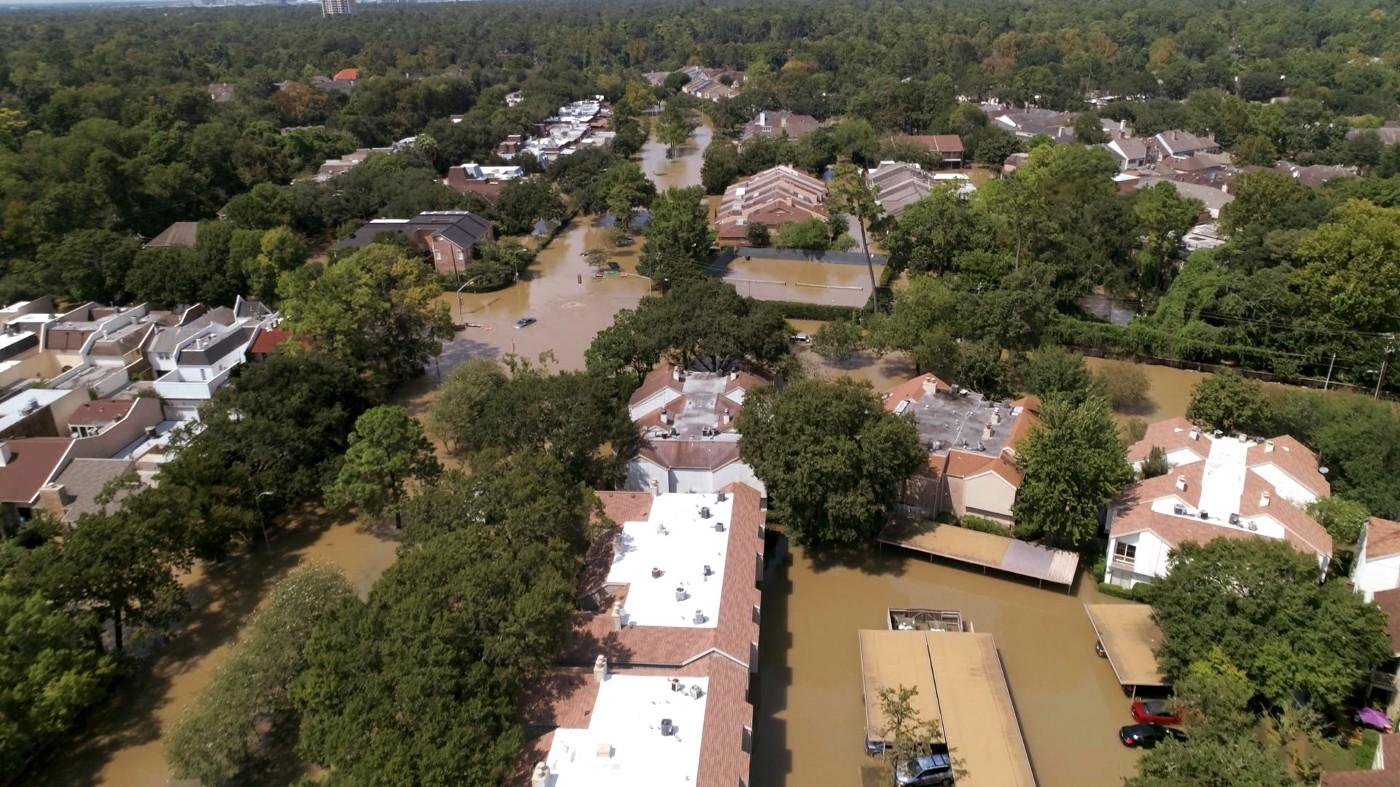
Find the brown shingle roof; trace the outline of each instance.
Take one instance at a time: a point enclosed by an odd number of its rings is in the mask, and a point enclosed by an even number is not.
[[[1386,614],[1388,631],[1395,653],[1400,654],[1400,588],[1376,592],[1373,597],[1374,603]],[[1400,765],[1399,760],[1396,765]]]
[[[51,478],[68,453],[74,441],[70,438],[37,437],[8,440],[3,445],[10,455],[4,466],[0,466],[0,501],[26,506],[33,502],[42,486]]]
[[[1319,472],[1317,458],[1313,452],[1294,437],[1287,435],[1282,435],[1273,438],[1267,442],[1273,444],[1273,450],[1269,451],[1268,444],[1255,444],[1248,449],[1247,465],[1251,467],[1272,463],[1294,480],[1319,497],[1327,496],[1330,492],[1330,486],[1324,476]]]
[[[1176,417],[1154,422],[1148,425],[1143,437],[1128,448],[1127,458],[1129,462],[1145,460],[1153,447],[1160,447],[1167,453],[1184,448],[1189,448],[1202,458],[1209,452],[1209,444],[1201,439],[1198,432],[1197,440],[1193,440],[1190,435],[1196,427],[1184,417]]]
[[[85,402],[75,409],[69,420],[69,424],[75,426],[93,426],[111,423],[124,418],[134,405],[134,400],[95,400]]]
[[[1368,560],[1400,554],[1400,522],[1383,519],[1376,517],[1371,517],[1368,522],[1366,533],[1366,541],[1365,548]]]

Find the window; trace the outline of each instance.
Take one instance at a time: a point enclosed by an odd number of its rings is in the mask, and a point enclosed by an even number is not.
[[[1131,564],[1135,562],[1136,545],[1120,541],[1115,543],[1114,556],[1115,561]]]

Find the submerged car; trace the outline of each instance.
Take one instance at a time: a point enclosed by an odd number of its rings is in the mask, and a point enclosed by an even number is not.
[[[521,329],[533,324],[538,320],[532,317],[523,317],[516,321],[515,326],[516,329]]]
[[[1120,729],[1119,738],[1123,745],[1132,748],[1151,749],[1169,737],[1179,741],[1186,741],[1186,734],[1177,728],[1155,724],[1141,724],[1124,726]]]
[[[915,757],[897,768],[895,775],[895,784],[899,787],[946,787],[955,783],[953,764],[946,747],[938,746],[927,754]]]
[[[1132,703],[1131,713],[1134,719],[1141,723],[1153,723],[1167,725],[1176,725],[1182,723],[1182,714],[1178,711],[1173,710],[1165,700],[1137,700]]]

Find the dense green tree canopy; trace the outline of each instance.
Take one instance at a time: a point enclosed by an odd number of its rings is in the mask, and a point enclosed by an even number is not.
[[[1155,583],[1151,597],[1155,617],[1162,629],[1165,642],[1158,651],[1159,664],[1168,676],[1183,676],[1190,665],[1218,648],[1248,676],[1256,693],[1274,705],[1282,706],[1297,701],[1327,712],[1342,707],[1378,664],[1393,655],[1383,613],[1339,580],[1320,584],[1318,560],[1283,540],[1217,538],[1206,545],[1184,542],[1171,557],[1169,575]]]
[[[1077,403],[1054,396],[1044,402],[1040,414],[1041,421],[1017,446],[1016,464],[1025,475],[1012,508],[1018,535],[1042,535],[1055,543],[1077,545],[1094,536],[1098,529],[1098,510],[1119,494],[1132,477],[1132,471],[1126,461],[1126,449],[1119,437],[1106,402],[1097,396],[1090,396]]]
[[[786,525],[788,534],[800,543],[818,545],[869,543],[880,532],[897,497],[898,486],[927,459],[913,424],[888,412],[868,384],[847,379],[830,382],[807,380],[791,383],[780,392],[767,387],[748,392],[739,419],[741,456],[769,488],[774,518]]]

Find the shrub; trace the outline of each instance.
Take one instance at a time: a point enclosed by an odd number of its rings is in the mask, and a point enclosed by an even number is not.
[[[958,522],[958,526],[971,530],[1008,537],[1012,537],[1012,528],[999,522],[983,517],[972,515],[968,515],[961,518]]]
[[[1141,476],[1145,479],[1165,475],[1170,469],[1165,452],[1160,446],[1152,446],[1148,456],[1141,466]]]
[[[1122,363],[1113,363],[1101,370],[1098,374],[1102,387],[1111,407],[1117,411],[1129,410],[1140,406],[1147,402],[1149,385],[1145,372],[1137,365]]]

